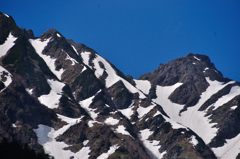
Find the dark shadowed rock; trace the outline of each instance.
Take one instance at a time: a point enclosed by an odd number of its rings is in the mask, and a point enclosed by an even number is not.
[[[122,81],[119,81],[117,82],[112,86],[108,89],[109,94],[111,94],[113,102],[117,109],[122,109],[126,108],[131,104],[133,97],[133,96],[125,86]]]

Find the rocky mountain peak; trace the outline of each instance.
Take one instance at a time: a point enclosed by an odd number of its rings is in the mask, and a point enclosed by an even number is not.
[[[1,23],[2,25],[6,24],[4,25],[8,24],[9,26],[14,25],[16,26],[15,22],[12,17],[2,12],[0,12],[0,17]]]
[[[182,85],[175,90],[170,96],[171,100],[177,103],[182,104],[186,104],[186,106],[191,106],[196,104],[200,98],[200,95],[206,90],[209,85],[207,81],[208,79],[212,81],[217,80],[215,81],[225,82],[229,81],[223,77],[220,71],[218,71],[208,56],[199,54],[190,53],[186,56],[177,59],[161,65],[155,71],[146,74],[140,77],[141,80],[148,80],[153,85],[167,86],[171,86],[177,83],[182,83]]]
[[[192,61],[192,64],[194,64],[196,68],[197,67],[199,68],[198,70],[203,72],[205,76],[210,78],[211,80],[226,81],[226,78],[225,80],[222,74],[215,66],[207,55],[195,54],[189,53],[191,54],[189,54],[185,57],[190,60],[188,61]]]
[[[4,42],[7,38],[10,32],[14,35],[15,35],[19,34],[20,30],[17,26],[13,18],[10,16],[4,13],[0,12],[0,44],[3,44]]]
[[[210,58],[206,55],[193,53],[189,53],[185,58],[194,58],[196,60],[201,61],[205,61],[209,63],[211,63],[211,62]]]
[[[198,81],[200,79],[204,79],[208,77],[212,80],[224,81],[225,80],[222,75],[221,72],[216,69],[214,65],[211,61],[209,57],[205,55],[195,54],[190,53],[192,54],[189,54],[185,57],[179,58],[166,64],[162,64],[154,71],[150,73],[148,73],[140,77],[140,79],[144,80],[148,80],[152,82],[151,83],[165,86],[170,85],[172,85],[178,82],[183,83],[194,81]]]
[[[43,39],[47,39],[51,37],[54,39],[59,39],[57,40],[64,38],[60,32],[55,29],[49,29],[49,30],[42,34],[40,38]]]

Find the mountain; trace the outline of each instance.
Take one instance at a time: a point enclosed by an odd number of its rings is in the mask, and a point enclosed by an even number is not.
[[[178,123],[187,127],[196,133],[215,154],[220,158],[234,158],[239,154],[240,144],[240,131],[239,127],[240,117],[240,111],[238,106],[240,105],[240,84],[237,82],[223,77],[220,71],[218,71],[206,55],[190,54],[186,57],[177,59],[159,67],[159,68],[152,72],[144,75],[140,77],[140,80],[137,80],[137,88],[138,88],[147,93],[148,97],[158,104],[162,106],[163,109],[170,118]],[[144,87],[144,85],[148,85],[148,87]]]
[[[19,154],[31,154],[37,158],[47,158],[51,156],[57,159],[141,159],[178,158],[185,159],[192,158],[197,159],[234,158],[238,155],[240,146],[239,139],[239,117],[240,88],[239,83],[226,78],[218,71],[207,56],[194,54],[178,59],[161,66],[156,70],[137,79],[133,79],[122,72],[115,66],[92,49],[84,45],[65,38],[61,33],[53,29],[46,32],[39,37],[35,37],[32,31],[18,27],[12,17],[0,12],[0,129],[0,142],[6,150],[0,152],[6,158],[14,154],[19,158]]]

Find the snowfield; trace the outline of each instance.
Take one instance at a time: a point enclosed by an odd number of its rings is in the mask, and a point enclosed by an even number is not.
[[[205,79],[209,82],[209,86],[205,92],[203,92],[200,99],[196,105],[188,108],[188,109],[180,114],[180,111],[183,109],[184,105],[177,104],[170,101],[169,97],[171,93],[181,85],[181,83],[178,83],[172,86],[157,86],[157,97],[154,101],[162,106],[165,112],[169,115],[172,120],[177,121],[181,124],[187,127],[188,127],[201,137],[204,141],[204,142],[208,144],[212,139],[212,138],[216,136],[218,129],[214,127],[215,123],[210,123],[211,121],[208,117],[204,116],[207,114],[203,111],[199,111],[199,109],[211,96],[219,91],[228,85],[234,83],[233,81],[229,82],[225,84],[222,83],[217,81],[212,81],[208,78]]]

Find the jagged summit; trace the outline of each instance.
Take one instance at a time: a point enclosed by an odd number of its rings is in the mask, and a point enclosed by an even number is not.
[[[10,16],[4,13],[0,12],[0,44],[3,44],[10,32],[13,32],[11,33],[15,35],[19,34],[20,30],[17,26],[13,18]]]
[[[64,38],[60,32],[55,29],[51,28],[53,29],[50,29],[44,33],[39,37],[42,39],[47,39],[51,37],[57,39],[58,38],[59,39]]]
[[[171,61],[166,64],[162,64],[154,71],[141,76],[139,79],[144,80],[148,80],[152,82],[153,84],[166,85],[172,85],[178,82],[179,82],[183,83],[201,79],[202,78],[208,77],[212,80],[225,81],[220,71],[217,70],[214,65],[211,61],[208,56],[204,55],[197,54],[193,54],[191,53],[184,57]]]
[[[169,98],[173,101],[180,104],[185,104],[185,107],[192,106],[196,104],[199,100],[201,95],[207,88],[209,86],[208,79],[213,81],[215,80],[221,82],[225,82],[223,83],[229,82],[229,79],[224,78],[220,71],[217,70],[215,66],[211,61],[209,57],[205,55],[191,53],[186,56],[177,59],[161,65],[155,71],[146,74],[140,77],[140,80],[146,80],[150,81],[153,85],[168,86],[173,85],[177,83],[181,83],[183,84],[173,92]]]

